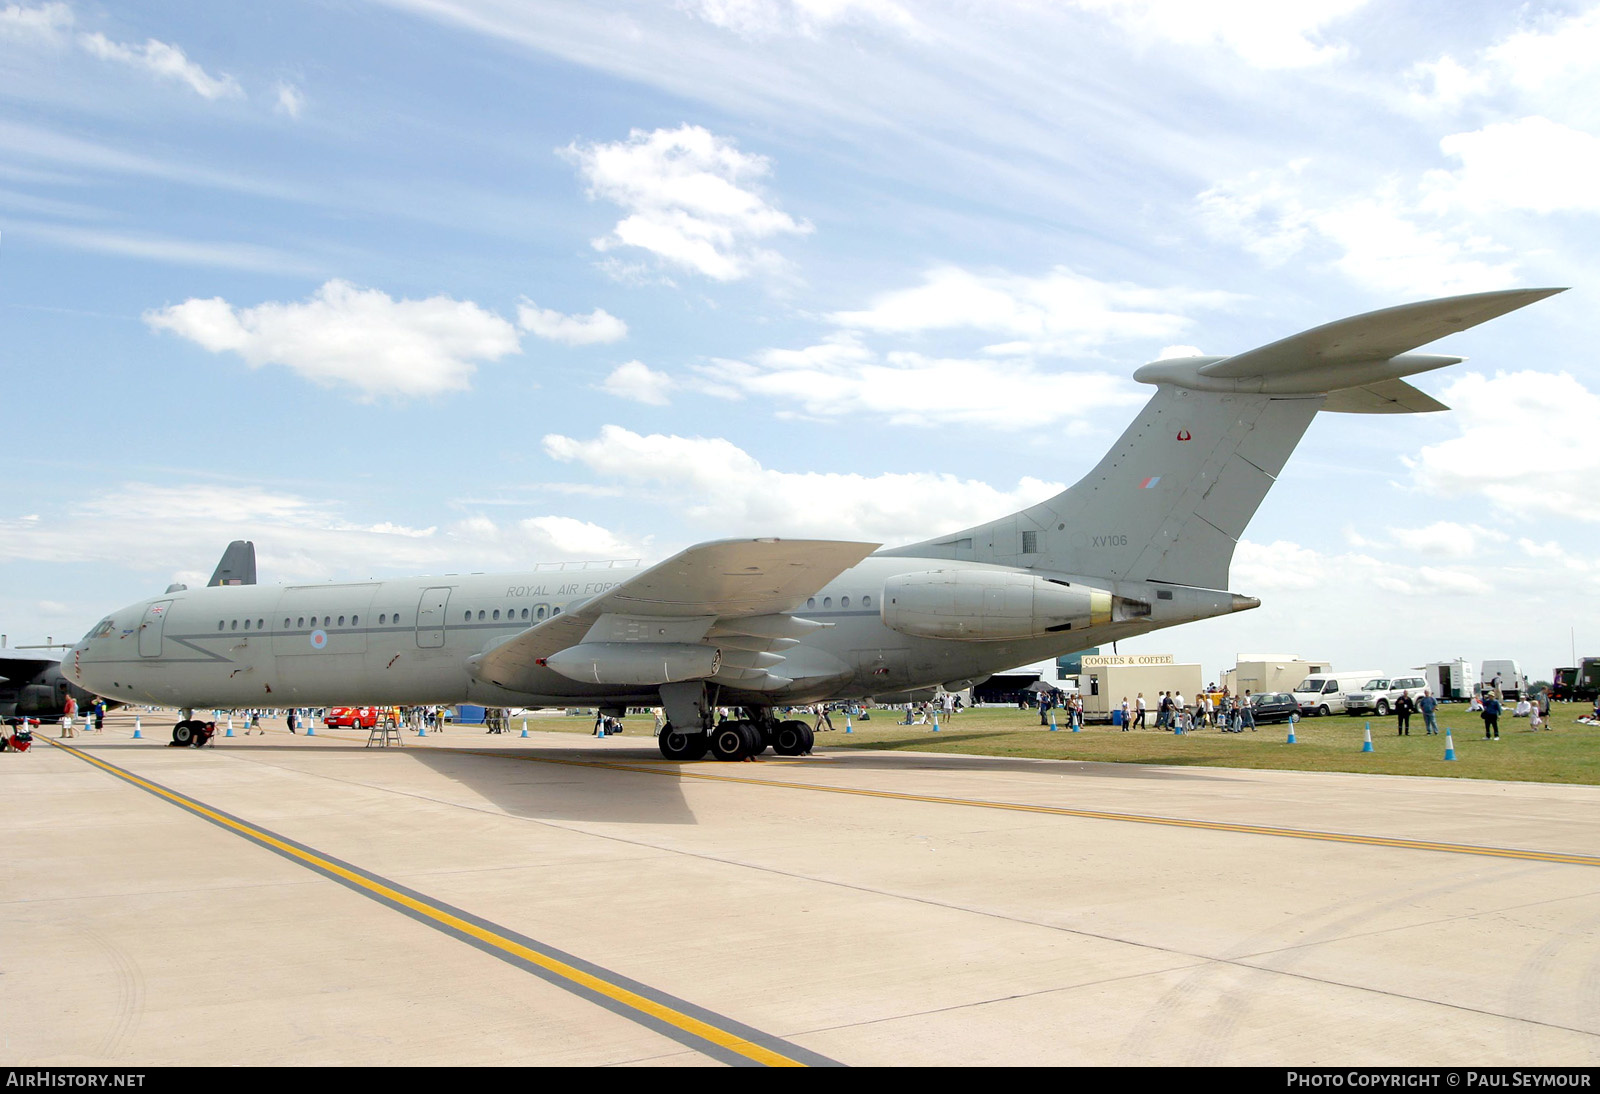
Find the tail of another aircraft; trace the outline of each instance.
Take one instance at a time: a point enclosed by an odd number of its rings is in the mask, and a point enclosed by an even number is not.
[[[252,541],[236,541],[229,544],[207,584],[208,587],[224,585],[253,585],[257,583],[255,547]]]
[[[1154,362],[1134,372],[1135,379],[1158,386],[1155,394],[1099,464],[1075,485],[1045,502],[999,520],[881,554],[995,563],[1064,573],[1227,589],[1229,567],[1238,539],[1317,412],[1408,413],[1448,409],[1400,378],[1458,362],[1462,358],[1410,353],[1412,349],[1545,298],[1562,289],[1529,289],[1474,294],[1404,305],[1344,319],[1232,357],[1196,357]]]

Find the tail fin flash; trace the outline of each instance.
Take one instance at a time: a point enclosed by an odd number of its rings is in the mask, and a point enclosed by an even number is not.
[[[1564,290],[1530,289],[1466,295],[1393,307],[1334,322],[1235,356],[1182,358],[1144,365],[1133,378],[1156,385],[1156,393],[1100,463],[1075,485],[1047,501],[997,521],[883,553],[1003,564],[1073,574],[1227,589],[1229,565],[1238,539],[1318,410],[1369,413],[1424,412],[1447,408],[1400,378],[1459,362],[1461,358],[1409,352],[1444,335],[1471,327]]]
[[[207,584],[207,587],[225,585],[253,585],[257,583],[255,549],[252,541],[234,541],[229,544]]]

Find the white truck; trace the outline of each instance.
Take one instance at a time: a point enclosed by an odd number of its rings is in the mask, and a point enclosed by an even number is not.
[[[1367,681],[1383,677],[1380,670],[1343,671],[1339,670],[1309,676],[1294,688],[1293,694],[1303,716],[1322,716],[1346,711],[1347,696],[1352,692],[1360,690]]]
[[[1521,671],[1517,661],[1509,659],[1483,660],[1480,677],[1481,687],[1497,689],[1502,699],[1518,700],[1528,691],[1529,683]]]

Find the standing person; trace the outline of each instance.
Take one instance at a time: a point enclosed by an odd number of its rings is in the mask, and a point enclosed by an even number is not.
[[[1247,688],[1241,701],[1240,717],[1239,721],[1241,733],[1247,724],[1253,733],[1256,729],[1251,691]]]
[[[814,732],[822,732],[826,726],[826,731],[832,731],[834,728],[829,715],[827,704],[823,703],[818,705]]]
[[[1170,719],[1170,695],[1164,691],[1159,696],[1156,726],[1157,730],[1165,730],[1168,726]]]
[[[1436,715],[1438,701],[1431,694],[1431,689],[1425,688],[1417,703],[1418,710],[1423,714],[1426,733],[1430,735],[1436,735],[1439,731]]]
[[[1485,740],[1499,740],[1498,718],[1501,712],[1501,702],[1491,693],[1484,696],[1482,702],[1482,717],[1485,728]]]
[[[1126,696],[1122,700],[1120,709],[1121,713],[1121,728],[1123,732],[1127,732],[1131,728],[1130,719],[1130,703]]]
[[[1535,696],[1530,705],[1530,711],[1529,715],[1530,723],[1530,730],[1536,732],[1540,730],[1543,724],[1541,716],[1539,699]]]
[[[1397,717],[1397,735],[1409,735],[1409,723],[1410,717],[1416,705],[1409,695],[1408,689],[1395,701],[1394,710]]]
[[[288,730],[293,734],[297,734],[297,712],[296,708],[289,708],[286,713],[285,719]]]
[[[66,697],[60,723],[62,731],[58,736],[62,738],[72,738],[76,736],[73,726],[74,717],[77,712],[77,703],[69,693]]]
[[[1139,728],[1146,728],[1146,702],[1142,692],[1137,692],[1136,701],[1136,726]]]
[[[92,713],[94,728],[97,733],[103,732],[103,726],[106,707],[103,699],[96,698],[92,707]]]

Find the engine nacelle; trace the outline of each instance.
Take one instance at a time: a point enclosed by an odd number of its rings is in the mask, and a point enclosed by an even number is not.
[[[581,643],[544,658],[544,665],[568,678],[585,683],[636,686],[648,686],[711,677],[721,668],[721,650],[705,645],[673,643]]]
[[[886,581],[880,602],[883,624],[898,632],[919,637],[943,639],[986,640],[1026,639],[1112,621],[1113,594],[1090,586],[1013,572],[972,568],[940,570],[897,575]]]

